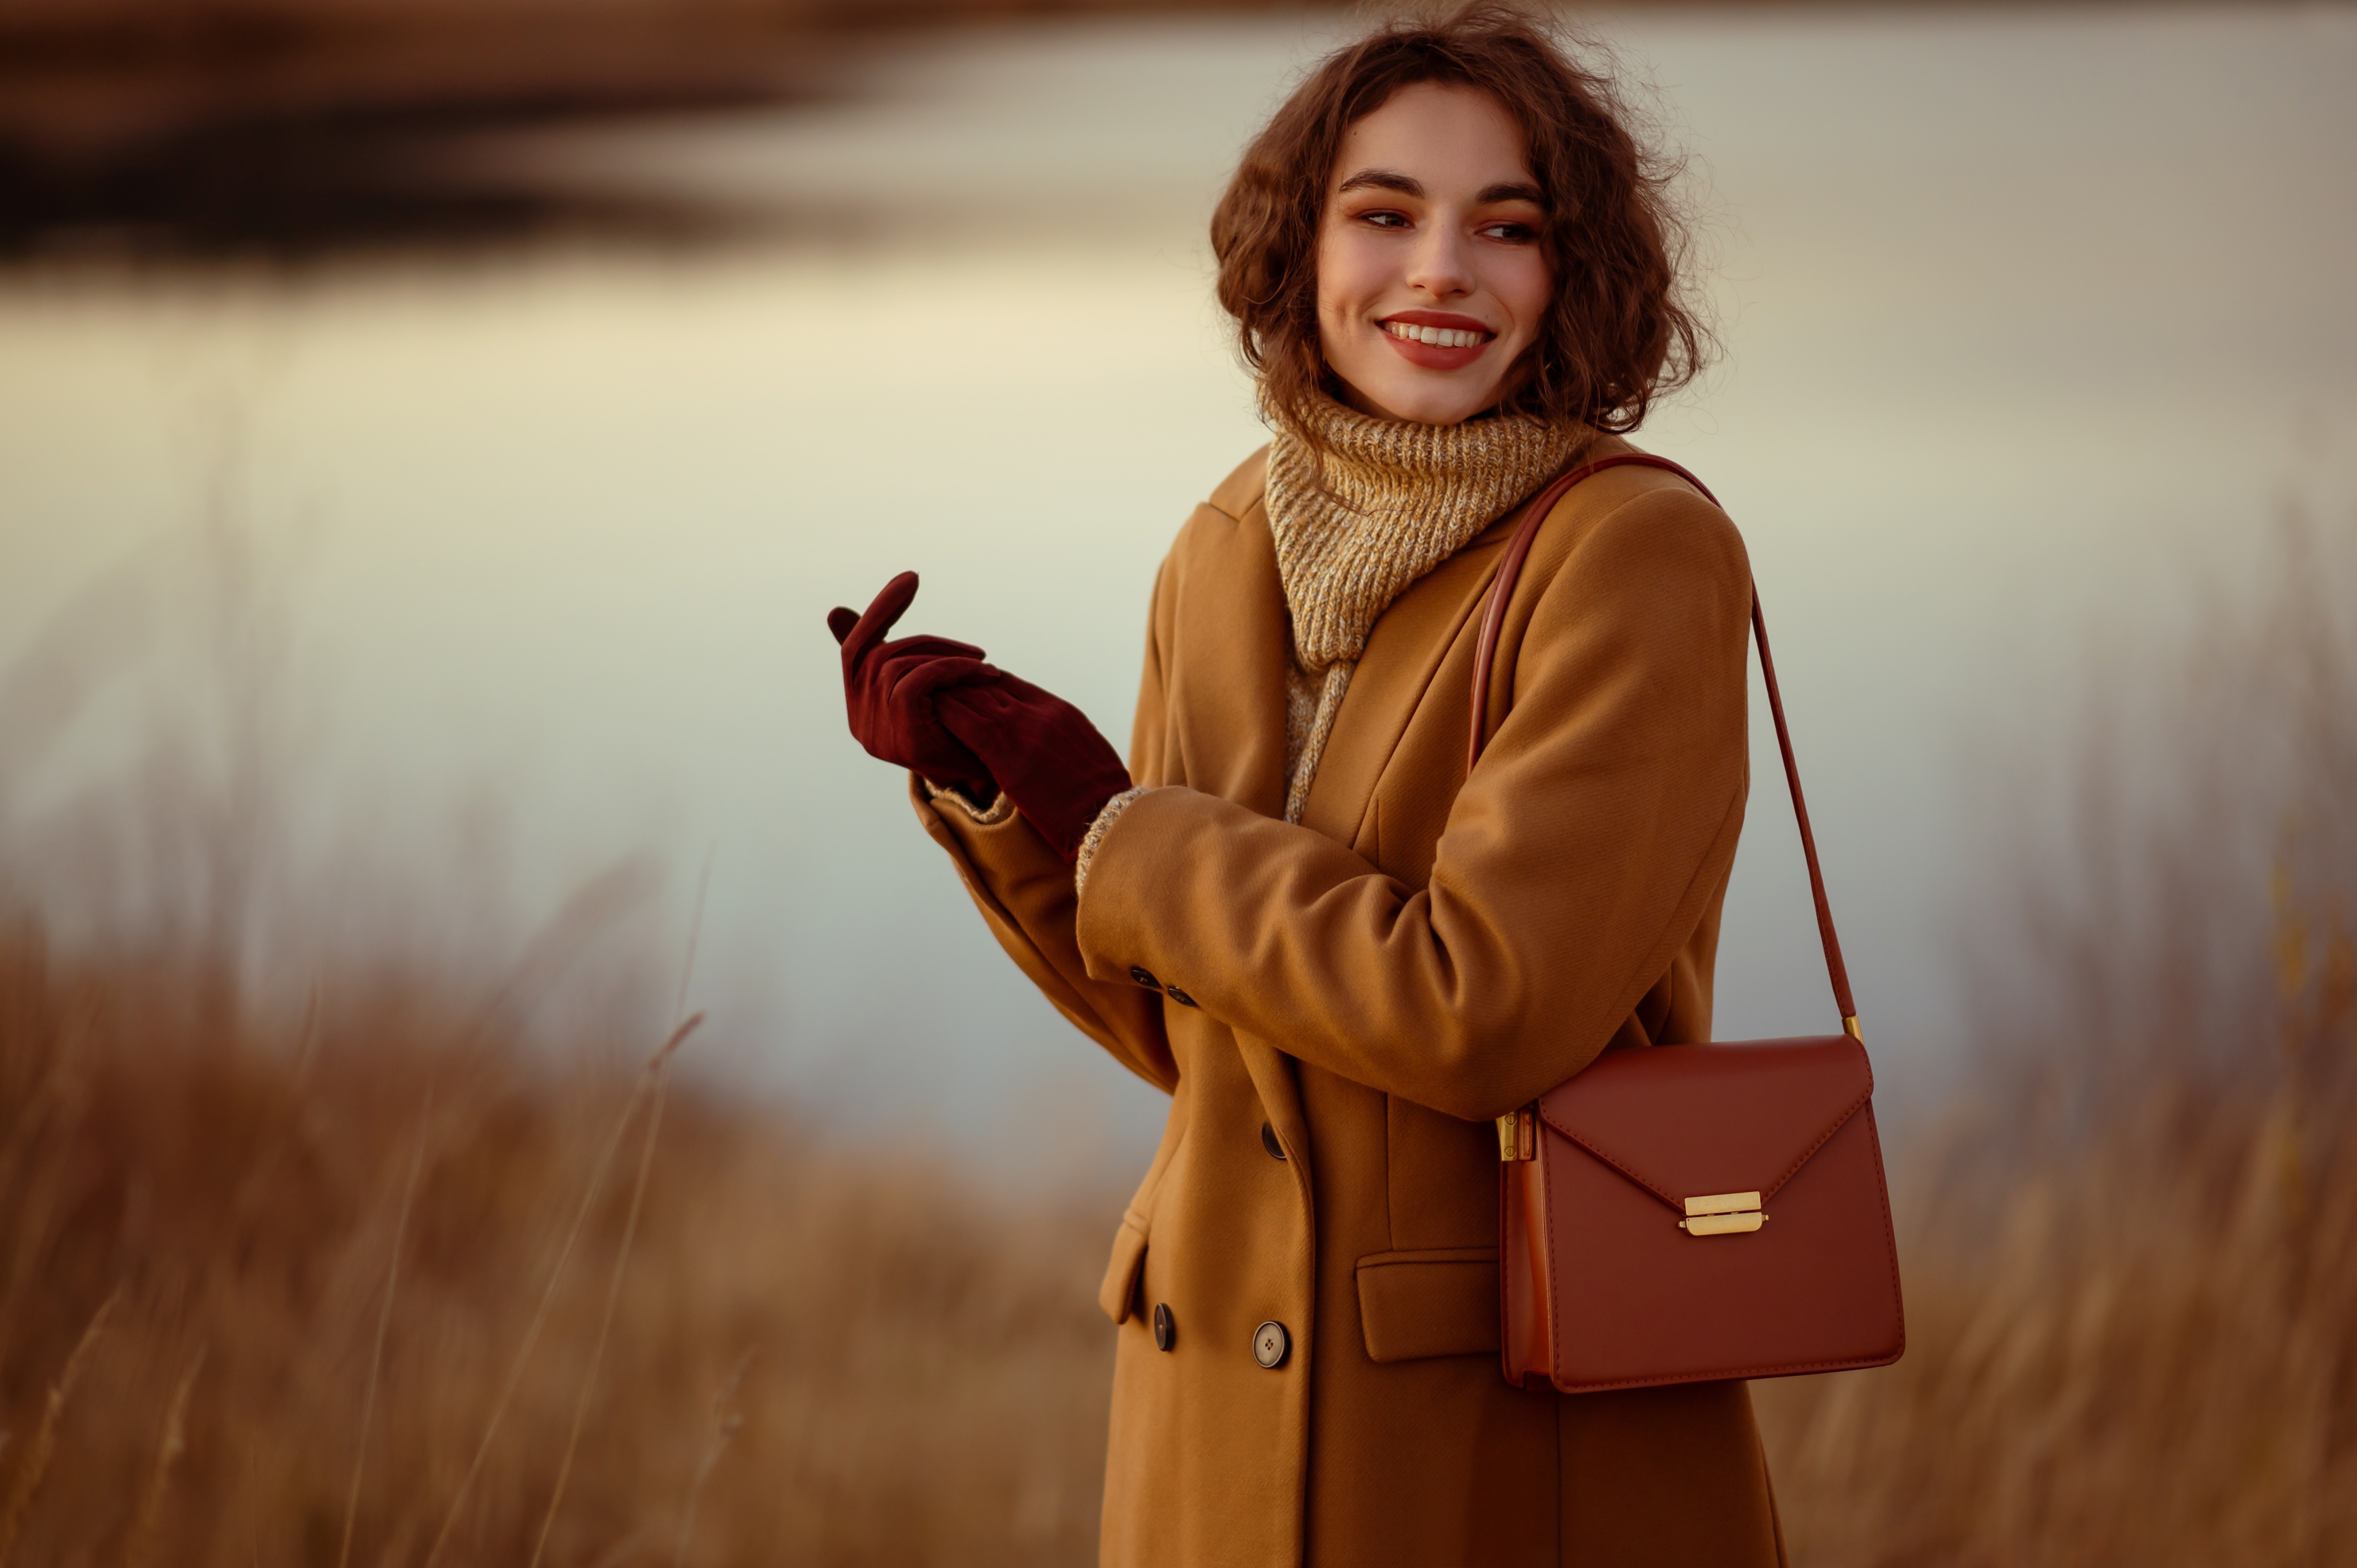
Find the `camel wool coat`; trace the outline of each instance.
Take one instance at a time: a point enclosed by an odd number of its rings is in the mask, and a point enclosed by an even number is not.
[[[1544,523],[1514,595],[1494,663],[1489,748],[1466,776],[1469,682],[1481,609],[1516,515],[1506,517],[1402,593],[1376,623],[1338,714],[1300,825],[1282,822],[1289,625],[1262,499],[1265,450],[1243,465],[1185,523],[1157,577],[1129,767],[1146,792],[1113,822],[1076,898],[1071,871],[1017,814],[989,825],[911,783],[919,811],[1004,947],[1068,1019],[1173,1100],[1165,1135],[1118,1231],[1099,1300],[1119,1327],[1101,1554],[1118,1568],[1579,1564],[1586,1568],[1739,1568],[1782,1562],[1781,1538],[1745,1384],[1721,1383],[1575,1396],[1511,1388],[1499,1366],[1499,1161],[1492,1121],[1577,1072],[1605,1048],[1707,1038],[1717,922],[1746,805],[1749,565],[1726,516],[1668,472],[1622,466],[1575,486]]]

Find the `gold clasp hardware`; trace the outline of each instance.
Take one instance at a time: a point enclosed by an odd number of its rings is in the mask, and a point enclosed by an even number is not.
[[[1862,1045],[1863,1037],[1857,1015],[1853,1015],[1846,1016],[1842,1020],[1845,1033]]]
[[[1679,1227],[1696,1237],[1745,1233],[1759,1230],[1769,1217],[1760,1211],[1761,1195],[1756,1191],[1688,1197],[1684,1201],[1685,1218],[1678,1221]]]
[[[1496,1118],[1501,1162],[1528,1161],[1535,1158],[1536,1130],[1534,1111],[1526,1108]]]

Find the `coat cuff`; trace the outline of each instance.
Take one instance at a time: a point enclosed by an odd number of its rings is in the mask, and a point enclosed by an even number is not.
[[[940,786],[920,774],[911,774],[932,801],[949,800],[976,825],[990,826],[1004,822],[1015,812],[1014,803],[1002,789],[988,807],[979,805],[963,791],[954,788]]]
[[[1100,846],[1115,821],[1127,807],[1148,791],[1148,787],[1137,787],[1115,795],[1102,808],[1090,825],[1077,852],[1074,864],[1074,885],[1076,897],[1083,890],[1091,865]]]

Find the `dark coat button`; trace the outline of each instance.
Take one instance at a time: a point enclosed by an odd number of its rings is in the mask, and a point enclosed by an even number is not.
[[[1184,1006],[1194,1007],[1199,1005],[1189,994],[1175,985],[1166,987],[1166,993],[1173,1001]]]
[[[1156,976],[1149,971],[1140,966],[1133,966],[1129,972],[1130,977],[1139,985],[1146,988],[1159,990],[1161,986]]]
[[[1261,1139],[1264,1148],[1271,1157],[1285,1162],[1288,1157],[1283,1145],[1270,1122],[1265,1122],[1261,1130]]]
[[[1170,1351],[1175,1341],[1175,1320],[1168,1304],[1157,1304],[1152,1312],[1152,1330],[1157,1349],[1165,1352]]]
[[[1282,1324],[1272,1320],[1262,1323],[1255,1331],[1253,1342],[1253,1353],[1257,1363],[1265,1369],[1275,1369],[1284,1363],[1289,1352],[1289,1335]]]

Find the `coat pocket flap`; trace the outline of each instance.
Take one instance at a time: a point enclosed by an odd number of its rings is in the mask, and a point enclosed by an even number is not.
[[[1138,1280],[1147,1249],[1146,1231],[1125,1217],[1115,1239],[1108,1265],[1101,1284],[1098,1301],[1103,1310],[1116,1325],[1125,1322],[1131,1315]]]
[[[1365,1348],[1372,1361],[1385,1363],[1450,1355],[1496,1355],[1501,1343],[1499,1260],[1494,1247],[1384,1252],[1360,1258],[1355,1268]]]
[[[1675,1045],[1609,1051],[1538,1101],[1539,1116],[1547,1125],[1674,1208],[1692,1196],[1751,1192],[1771,1197],[1872,1096],[1872,1075],[1864,1047],[1847,1035],[1757,1043]]]

